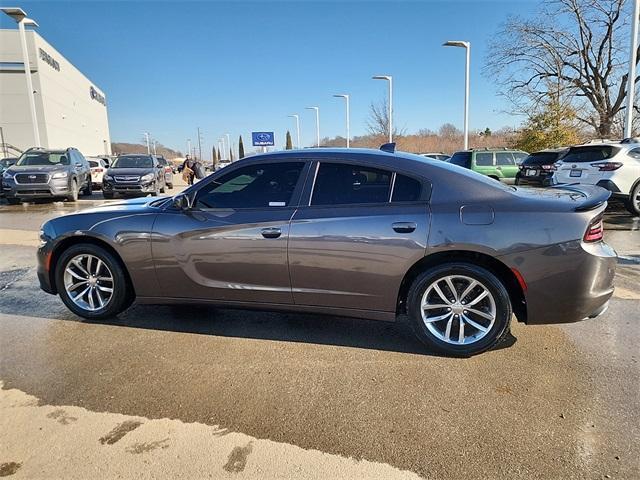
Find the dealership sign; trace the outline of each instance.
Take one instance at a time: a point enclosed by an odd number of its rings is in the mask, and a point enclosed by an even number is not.
[[[106,106],[106,101],[105,97],[101,94],[92,86],[90,88],[90,97],[100,103]]]
[[[41,48],[39,48],[39,56],[42,60],[53,68],[58,71],[60,71],[60,65],[58,61],[57,61]]]
[[[274,136],[274,132],[252,132],[252,142],[253,146],[275,146]]]

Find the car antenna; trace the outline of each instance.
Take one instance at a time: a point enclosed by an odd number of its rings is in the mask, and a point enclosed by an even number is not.
[[[394,142],[390,142],[392,143],[386,143],[382,145],[381,144],[380,150],[386,152],[391,153],[395,153],[395,149],[396,143]]]

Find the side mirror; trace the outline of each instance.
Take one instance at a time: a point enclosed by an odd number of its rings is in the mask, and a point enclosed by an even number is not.
[[[174,207],[184,211],[190,210],[192,207],[192,200],[189,195],[185,194],[177,194],[173,199],[173,203]]]

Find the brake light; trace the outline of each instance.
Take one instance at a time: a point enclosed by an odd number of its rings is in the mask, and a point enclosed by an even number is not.
[[[592,220],[587,229],[584,236],[584,241],[591,243],[601,241],[603,238],[603,224],[602,217],[597,217],[596,219]]]
[[[521,164],[519,165],[518,166],[519,170],[524,170],[525,166]]]
[[[544,164],[540,167],[544,170],[554,171],[558,169],[557,168],[555,164]]]
[[[93,169],[93,171],[99,173],[103,172],[103,168],[97,168]]]
[[[613,171],[619,169],[622,165],[622,163],[618,162],[597,162],[591,164],[592,167],[596,167],[601,171]]]

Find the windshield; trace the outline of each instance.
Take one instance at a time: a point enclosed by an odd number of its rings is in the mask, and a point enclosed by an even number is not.
[[[153,161],[151,157],[145,156],[123,156],[116,159],[111,166],[111,168],[153,168]]]
[[[69,165],[70,163],[69,157],[66,154],[66,152],[25,152],[20,158],[16,164],[18,166],[46,166]]]
[[[619,152],[619,148],[608,145],[599,145],[595,146],[591,146],[571,147],[567,155],[562,158],[562,162],[569,163],[594,162],[609,159]]]

